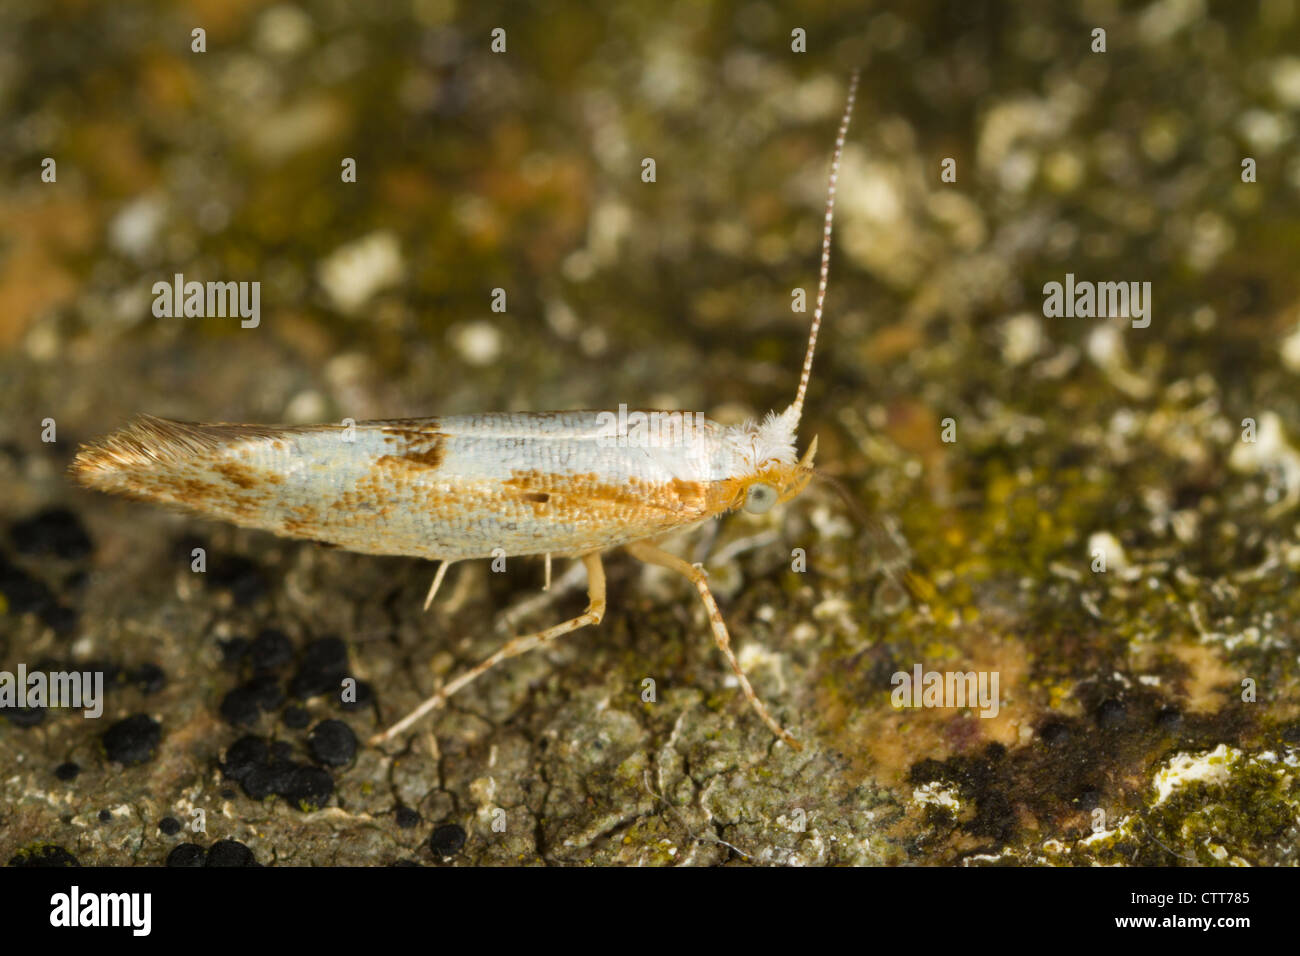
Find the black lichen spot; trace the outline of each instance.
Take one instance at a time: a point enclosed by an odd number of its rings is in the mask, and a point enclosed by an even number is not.
[[[67,593],[80,592],[84,592],[89,580],[89,575],[84,568],[79,568],[70,572],[63,578],[61,590]]]
[[[190,568],[194,559],[194,551],[199,548],[206,553],[210,551],[209,545],[206,539],[198,535],[190,534],[183,534],[175,539],[171,547],[176,559],[182,563],[186,568]]]
[[[166,682],[164,671],[155,663],[145,663],[136,668],[129,673],[129,680],[142,694],[149,695],[162,690]]]
[[[162,834],[169,836],[173,836],[180,832],[182,825],[178,819],[168,816],[159,821],[159,829]]]
[[[245,558],[233,555],[224,555],[209,562],[209,567],[205,577],[209,587],[230,593],[233,601],[237,606],[246,606],[254,603],[265,595],[269,589],[263,573],[257,565]]]
[[[257,767],[266,763],[269,756],[269,748],[266,742],[260,738],[249,735],[240,738],[226,750],[226,758],[221,768],[225,776],[241,783],[247,774]]]
[[[229,691],[223,698],[219,708],[222,719],[233,726],[249,727],[256,724],[261,713],[258,694],[245,685]]]
[[[264,710],[271,711],[279,708],[285,702],[285,694],[277,680],[272,676],[260,676],[252,679],[245,686],[254,694],[260,707]]]
[[[209,867],[249,867],[258,865],[251,850],[245,845],[233,839],[226,839],[214,842],[207,852],[204,866]]]
[[[282,716],[282,720],[285,726],[290,729],[299,730],[306,728],[310,722],[310,715],[306,709],[300,706],[292,705],[284,710]]]
[[[223,719],[235,726],[251,726],[257,722],[261,712],[274,710],[284,702],[284,694],[274,677],[264,676],[255,678],[227,693],[223,699],[220,708]]]
[[[8,866],[19,867],[79,867],[80,863],[70,852],[60,846],[49,844],[40,844],[33,847],[19,850],[8,862]]]
[[[275,673],[288,665],[293,660],[293,646],[289,638],[281,631],[269,628],[261,631],[248,648],[247,659],[255,674],[262,675]]]
[[[294,698],[303,699],[338,690],[347,674],[348,664],[346,645],[339,637],[326,637],[311,642],[305,649],[299,669],[290,682],[289,691]]]
[[[152,759],[161,738],[161,725],[146,714],[134,714],[116,723],[105,732],[102,739],[105,752],[110,760],[127,765],[140,764]]]
[[[339,702],[340,708],[345,711],[355,711],[370,705],[374,698],[373,688],[367,681],[354,679],[354,684],[351,695],[345,697],[340,695]]]
[[[320,722],[312,731],[308,739],[308,746],[314,760],[326,766],[337,767],[344,766],[351,762],[357,750],[357,739],[350,727],[343,721],[332,719]]]
[[[30,612],[45,618],[55,613],[58,604],[52,592],[43,582],[30,576],[0,555],[0,593],[10,614],[19,615]]]
[[[79,774],[81,770],[80,766],[74,762],[69,761],[61,764],[55,768],[54,773],[57,779],[65,782],[69,782],[75,779]]]
[[[294,755],[294,746],[288,741],[279,740],[272,743],[270,751],[272,760],[292,760]]]
[[[28,728],[36,726],[42,723],[46,716],[46,707],[24,707],[6,707],[0,708],[0,715],[4,716],[9,723],[16,727],[23,728]]]
[[[395,821],[398,827],[404,829],[409,829],[413,828],[419,824],[421,820],[420,814],[412,808],[404,805],[397,807],[395,814]]]
[[[173,848],[167,856],[165,866],[170,867],[203,867],[206,855],[203,847],[193,843],[182,843]]]
[[[288,785],[281,793],[292,805],[305,812],[317,810],[327,802],[334,790],[334,783],[329,774],[320,768],[302,766],[296,768]]]
[[[1156,727],[1164,731],[1171,732],[1178,730],[1182,726],[1183,720],[1182,712],[1178,708],[1171,706],[1165,706],[1156,714],[1155,721]]]
[[[51,508],[11,525],[10,532],[15,548],[21,553],[41,557],[51,556],[66,560],[80,560],[89,555],[93,549],[92,541],[76,514],[65,508]]]
[[[1109,730],[1118,728],[1124,723],[1127,713],[1127,708],[1123,702],[1113,697],[1102,702],[1098,707],[1095,713],[1096,722],[1100,728]]]
[[[251,799],[258,801],[263,800],[275,793],[275,783],[272,777],[272,771],[269,763],[260,763],[247,770],[241,777],[239,782],[244,793]]]
[[[1077,793],[1071,802],[1077,808],[1084,811],[1090,811],[1098,807],[1101,801],[1101,791],[1094,787],[1086,787]]]
[[[98,812],[98,818],[101,823],[107,823],[112,821],[112,814],[109,810],[105,809]]]
[[[48,671],[61,670],[75,670],[102,674],[104,683],[106,689],[116,689],[127,686],[130,682],[129,675],[123,671],[121,666],[107,659],[89,659],[78,665],[65,661],[47,659],[40,664],[41,668]]]
[[[963,798],[975,803],[975,817],[962,823],[961,828],[972,835],[990,837],[1002,843],[1010,842],[1016,832],[1017,816],[1010,795],[1005,747],[992,743],[981,756],[954,756],[943,762],[930,758],[921,761],[911,767],[910,780],[916,784],[938,782],[956,787]]]
[[[260,800],[288,789],[298,766],[286,758],[283,748],[277,746],[273,749],[266,741],[252,735],[241,738],[227,750],[226,758],[221,768],[226,777],[239,782],[246,795],[255,800]]]
[[[267,763],[255,766],[243,778],[241,785],[246,795],[255,800],[262,800],[272,795],[283,795],[291,789],[299,765],[287,760],[273,760]]]
[[[58,635],[64,637],[68,636],[76,627],[78,615],[75,610],[63,604],[57,603],[51,603],[42,608],[39,613],[40,620]]]
[[[444,824],[435,828],[428,841],[431,850],[436,857],[445,858],[453,856],[463,848],[467,840],[466,830],[458,824]]]
[[[237,637],[219,642],[223,665],[230,667],[238,667],[248,654],[251,647],[251,641],[242,637]]]

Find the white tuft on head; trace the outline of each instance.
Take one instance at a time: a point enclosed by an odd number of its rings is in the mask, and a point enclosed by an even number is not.
[[[777,464],[792,465],[798,461],[796,447],[798,411],[792,406],[782,413],[769,412],[761,423],[747,422],[742,425],[727,427],[723,437],[724,446],[741,460],[748,471],[755,472]]]

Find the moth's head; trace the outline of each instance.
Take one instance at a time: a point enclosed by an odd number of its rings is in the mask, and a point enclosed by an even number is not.
[[[812,466],[817,444],[815,437],[802,459],[797,458],[796,444],[797,438],[798,411],[794,406],[782,413],[770,413],[760,422],[728,427],[724,440],[728,479],[714,485],[713,512],[741,509],[754,513],[761,513],[802,493],[812,475]]]
[[[800,494],[813,476],[813,462],[817,447],[817,438],[814,437],[805,454],[797,463],[775,463],[739,480],[733,506],[755,514],[765,513],[777,504],[786,502]]]

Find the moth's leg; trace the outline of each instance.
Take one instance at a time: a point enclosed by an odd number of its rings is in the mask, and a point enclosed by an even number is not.
[[[446,572],[452,561],[448,560],[442,560],[439,565],[422,609],[426,612],[431,605],[441,585]]]
[[[661,566],[677,572],[692,582],[698,591],[708,613],[713,634],[718,647],[725,656],[737,677],[746,698],[762,720],[776,735],[796,750],[802,750],[802,745],[773,719],[762,702],[757,696],[732,651],[728,632],[715,600],[708,586],[706,573],[700,568],[647,542],[641,541],[626,546],[630,554],[645,562]]]
[[[550,552],[545,553],[544,566],[545,573],[544,580],[543,591],[549,591],[551,586],[552,574],[552,557]]]
[[[404,718],[383,732],[372,737],[369,742],[374,745],[390,739],[404,731],[430,711],[440,706],[452,695],[500,662],[538,647],[566,634],[586,626],[598,624],[603,618],[606,607],[605,575],[599,553],[594,552],[581,557],[587,571],[589,604],[583,614],[545,630],[513,638],[480,664],[456,677]]]
[[[514,633],[520,621],[549,608],[559,600],[582,586],[584,574],[584,566],[579,562],[575,562],[553,580],[551,589],[532,594],[498,613],[493,628],[504,636],[509,636]]]

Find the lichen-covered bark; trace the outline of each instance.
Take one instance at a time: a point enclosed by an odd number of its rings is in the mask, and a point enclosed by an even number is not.
[[[0,861],[162,864],[179,844],[239,840],[261,864],[1218,864],[1294,864],[1297,852],[1300,356],[1296,21],[1280,4],[1177,15],[1178,4],[1111,12],[1105,25],[1067,8],[939,8],[868,14],[849,2],[791,25],[741,4],[608,4],[511,19],[506,54],[489,52],[490,9],[386,19],[309,1],[295,7],[202,6],[208,52],[189,52],[199,8],[102,4],[0,23],[5,73],[0,170],[0,668],[101,668],[110,686],[102,719],[56,710],[0,718]],[[687,584],[612,554],[606,620],[485,675],[399,746],[376,749],[363,741],[507,637],[581,612],[582,590],[562,587],[511,623],[504,611],[537,595],[540,562],[456,565],[430,613],[419,610],[433,567],[417,560],[367,557],[201,522],[76,489],[62,474],[77,446],[141,412],[197,421],[309,422],[523,409],[681,406],[730,423],[785,405],[793,394],[809,316],[790,312],[791,289],[815,287],[824,175],[849,70],[864,67],[857,117],[844,160],[828,313],[800,436],[857,506],[818,482],[789,506],[666,546],[705,563],[743,666],[774,713],[807,745],[800,754],[775,741],[742,700]],[[150,287],[180,272],[188,278],[262,281],[262,320],[154,318]],[[1044,284],[1077,280],[1151,282],[1150,322],[1044,315]],[[893,676],[921,669],[998,674],[998,710],[894,707]],[[886,519],[910,552],[909,576],[885,574],[862,511]],[[792,27],[807,29],[810,53],[789,53]],[[39,181],[44,156],[57,159],[57,183]],[[339,181],[344,157],[357,159],[357,182]],[[1090,51],[1096,26],[1107,27],[1108,52]]]

